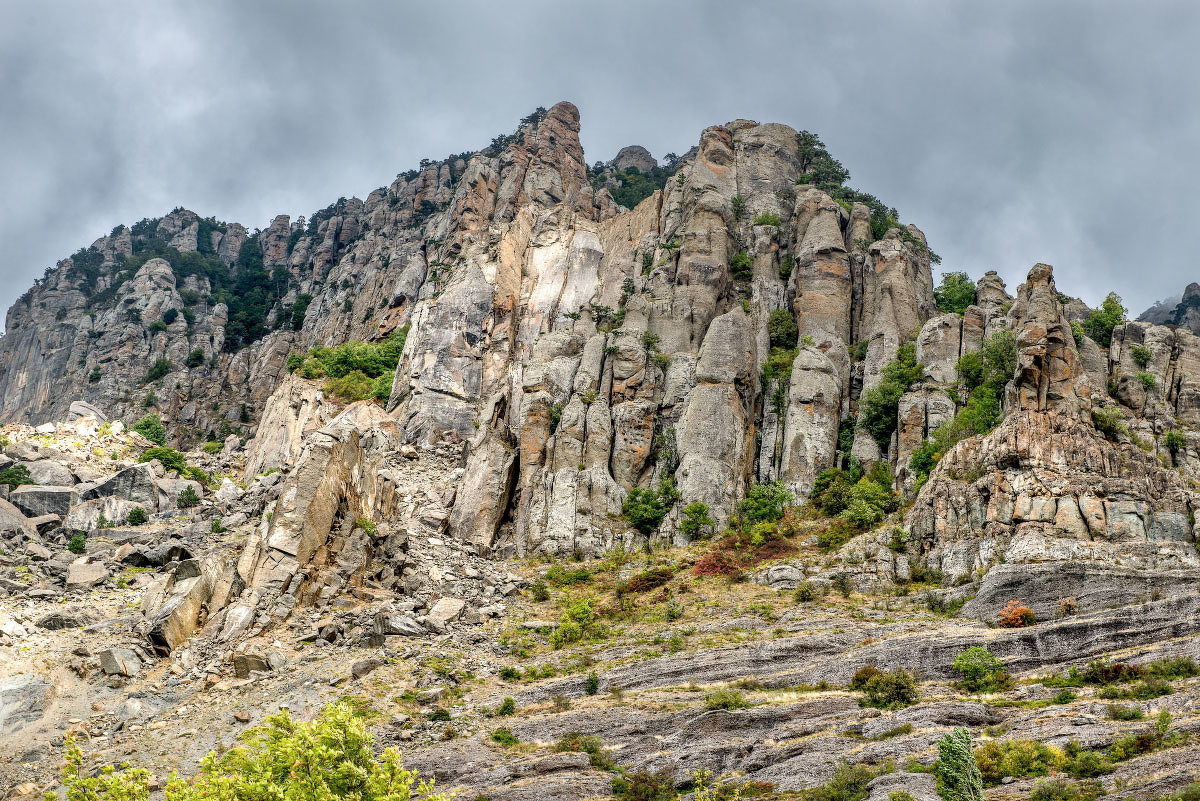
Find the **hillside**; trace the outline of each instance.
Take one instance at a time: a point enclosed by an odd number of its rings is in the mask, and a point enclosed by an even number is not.
[[[423,165],[363,200],[343,199],[303,222],[280,217],[259,233],[183,210],[118,229],[58,265],[11,309],[0,347],[0,593],[0,771],[13,798],[56,787],[64,728],[79,735],[88,765],[127,760],[151,770],[156,793],[172,769],[194,775],[204,755],[284,706],[306,721],[339,699],[410,767],[478,799],[673,798],[705,771],[747,796],[888,801],[947,797],[938,744],[959,726],[972,735],[988,798],[1159,798],[1188,792],[1200,770],[1197,507],[1200,503],[1200,340],[1186,325],[1128,321],[1115,295],[1091,311],[1056,287],[1051,266],[1037,263],[1011,295],[997,274],[932,276],[937,257],[921,231],[876,197],[849,187],[849,173],[811,132],[741,120],[705,129],[691,152],[659,162],[637,146],[588,168],[574,105],[559,102],[482,150]]]

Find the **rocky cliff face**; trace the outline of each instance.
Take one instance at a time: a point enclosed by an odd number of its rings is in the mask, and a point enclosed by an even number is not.
[[[1189,474],[1195,471],[1195,336],[1142,322],[1117,326],[1109,353],[1071,333],[1074,301],[1064,306],[1048,265],[1036,265],[1013,299],[994,272],[980,279],[974,304],[960,314],[937,314],[928,246],[915,226],[878,228],[868,206],[842,201],[803,183],[801,136],[786,126],[740,120],[706,129],[663,186],[630,210],[616,205],[604,187],[610,173],[589,174],[579,142],[579,114],[568,102],[534,114],[487,150],[426,165],[362,200],[340,200],[305,223],[281,217],[255,233],[183,211],[117,231],[57,266],[9,312],[9,332],[0,342],[0,419],[53,417],[78,396],[128,418],[154,407],[168,419],[175,440],[253,434],[246,475],[307,461],[315,431],[328,431],[337,411],[311,383],[284,376],[287,353],[314,345],[382,337],[406,324],[410,329],[385,408],[394,445],[462,450],[463,478],[447,508],[449,536],[484,553],[594,554],[644,538],[620,516],[628,494],[672,483],[681,498],[649,538],[675,539],[680,508],[706,502],[718,527],[726,525],[752,483],[778,481],[802,500],[822,471],[854,458],[865,467],[885,461],[905,494],[918,489],[909,458],[961,405],[956,363],[996,331],[1012,331],[1018,368],[1004,390],[1005,426],[946,455],[910,516],[910,527],[929,544],[927,557],[957,579],[985,572],[997,547],[979,543],[985,529],[1006,538],[1033,530],[1119,541],[1190,541],[1190,496],[1178,476],[1149,458],[1119,457],[1092,426],[1091,412],[1115,399],[1126,412],[1125,435]],[[861,401],[907,341],[925,371],[899,402],[890,442],[854,428]],[[1076,484],[1091,471],[1110,479],[1134,465],[1139,486],[1096,494],[1103,514]],[[603,169],[658,169],[645,149],[629,147]],[[1052,435],[1073,445],[1026,458],[1022,443]],[[995,463],[986,486],[958,488],[952,476]],[[1038,492],[1025,492],[1037,463],[1057,472]],[[378,493],[358,486],[332,494],[353,505]],[[1140,519],[1140,533],[1114,534],[1127,512]],[[338,448],[341,475],[361,468]],[[796,333],[778,340],[781,320]],[[1191,566],[1182,551],[1167,560]]]

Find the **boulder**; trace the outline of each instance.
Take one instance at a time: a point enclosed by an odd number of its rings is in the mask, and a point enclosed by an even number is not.
[[[92,587],[106,580],[109,576],[109,572],[106,566],[101,562],[89,562],[85,556],[69,565],[66,582],[68,589],[84,589]]]
[[[159,492],[155,482],[157,478],[153,467],[148,463],[140,463],[126,468],[80,493],[81,500],[85,501],[103,498],[116,497],[142,505],[150,512],[156,510]]]
[[[442,627],[457,619],[464,611],[466,604],[463,599],[445,597],[438,600],[428,614],[427,619],[436,625]]]
[[[22,534],[31,539],[36,537],[37,532],[35,527],[16,506],[4,499],[0,499],[0,534]]]
[[[114,524],[123,524],[135,508],[152,509],[152,505],[123,499],[118,497],[104,497],[91,500],[86,500],[72,507],[63,522],[63,527],[71,531],[80,531],[87,532],[100,528],[102,522]]]
[[[9,494],[9,501],[29,517],[39,517],[45,515],[57,515],[64,518],[78,499],[72,486],[37,485],[24,485],[18,487]]]
[[[70,486],[76,484],[76,479],[74,475],[68,468],[56,461],[45,459],[40,459],[36,461],[21,462],[29,471],[36,484],[40,485],[63,486]]]
[[[141,661],[137,654],[132,649],[121,647],[112,647],[101,651],[98,655],[101,668],[105,674],[128,677],[135,675],[140,671]]]
[[[174,478],[155,478],[154,484],[157,491],[157,508],[160,513],[168,513],[180,510],[179,501],[180,495],[190,486],[198,498],[204,498],[204,488],[199,482],[190,479]]]
[[[86,401],[78,400],[71,403],[69,408],[67,417],[68,421],[73,421],[83,417],[88,416],[95,418],[100,423],[104,423],[108,421],[107,416],[96,406]]]

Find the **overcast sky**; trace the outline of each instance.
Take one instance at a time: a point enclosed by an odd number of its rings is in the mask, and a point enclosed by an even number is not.
[[[815,130],[852,173],[851,186],[875,194],[925,231],[947,270],[999,270],[1012,290],[1036,261],[1053,264],[1060,289],[1094,304],[1113,288],[1134,312],[1200,278],[1191,241],[1200,212],[1199,4],[1188,2],[832,2],[487,0],[483,2],[219,2],[0,0],[0,176],[0,303],[5,309],[46,268],[114,227],[182,205],[204,215],[264,228],[275,214],[307,215],[343,195],[363,196],[421,160],[482,147],[537,106],[571,99],[580,109],[587,160],[610,159],[623,144],[643,144],[657,156],[689,149],[705,126],[741,117]]]

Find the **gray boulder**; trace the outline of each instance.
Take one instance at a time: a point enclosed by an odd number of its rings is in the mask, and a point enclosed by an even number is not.
[[[23,485],[12,491],[9,496],[9,501],[29,517],[38,517],[52,514],[64,518],[78,499],[72,487],[65,485]]]
[[[100,667],[106,675],[131,676],[136,675],[140,669],[141,661],[137,654],[129,648],[114,647],[106,649],[99,654]]]
[[[104,480],[81,492],[81,501],[110,497],[115,497],[138,503],[146,507],[149,512],[156,509],[159,496],[154,469],[148,462],[128,467]]]

